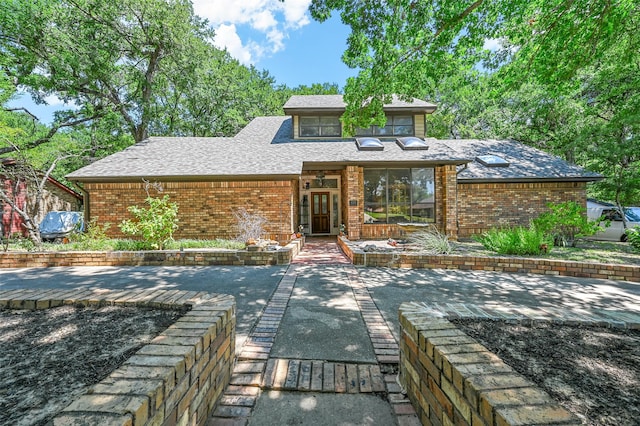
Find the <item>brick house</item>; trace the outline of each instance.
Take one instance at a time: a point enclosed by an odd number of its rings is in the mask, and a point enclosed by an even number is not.
[[[396,99],[385,107],[387,126],[359,129],[356,137],[344,138],[339,118],[346,108],[341,95],[292,96],[284,106],[285,116],[256,118],[234,137],[201,138],[193,137],[153,137],[74,172],[66,177],[81,184],[88,197],[85,214],[116,225],[128,216],[127,207],[144,201],[143,179],[162,183],[166,193],[179,204],[179,238],[231,238],[237,235],[232,210],[241,207],[268,218],[267,231],[272,238],[284,240],[301,225],[307,235],[338,235],[342,223],[351,240],[397,236],[418,225],[433,224],[453,238],[467,237],[495,226],[524,224],[544,210],[547,203],[571,200],[586,204],[586,184],[601,177],[536,149],[511,141],[477,140],[437,140],[429,137],[424,118],[437,109],[434,104],[418,100],[407,102]],[[110,230],[116,237],[120,229],[113,225]]]
[[[50,176],[47,178],[38,211],[35,211],[34,190],[24,179],[16,179],[10,172],[6,175],[0,174],[0,184],[4,193],[11,199],[15,201],[16,206],[21,210],[25,210],[36,219],[36,223],[43,218],[49,211],[81,211],[83,199],[81,195]],[[2,236],[7,237],[12,234],[21,234],[26,236],[27,232],[23,225],[23,221],[21,217],[9,203],[0,200],[0,229]],[[8,158],[1,158],[0,163],[1,168],[9,170],[16,165],[16,160]]]

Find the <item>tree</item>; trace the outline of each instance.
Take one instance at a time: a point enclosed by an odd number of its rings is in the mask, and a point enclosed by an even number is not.
[[[80,109],[73,114],[77,117],[95,118],[112,111],[119,114],[135,141],[146,139],[153,114],[153,105],[164,63],[172,60],[177,61],[190,53],[184,51],[194,43],[194,39],[205,39],[214,35],[194,14],[190,2],[186,0],[121,0],[117,1],[99,0],[36,0],[27,2],[16,1],[2,2],[0,8],[0,51],[7,57],[6,72],[19,85],[25,87],[38,100],[43,101],[46,96],[55,95],[66,101],[79,105]]]
[[[627,32],[640,7],[635,0],[620,0],[615,3],[584,0],[478,0],[470,3],[453,0],[419,1],[415,0],[395,0],[383,2],[365,2],[354,0],[312,0],[311,15],[320,22],[328,19],[333,11],[340,11],[343,22],[352,27],[343,59],[347,65],[360,70],[357,76],[349,79],[345,88],[345,99],[348,105],[343,120],[349,130],[374,123],[380,125],[385,121],[381,106],[390,100],[389,94],[398,94],[405,98],[415,97],[425,91],[432,93],[444,77],[453,75],[463,66],[472,67],[482,64],[489,69],[500,70],[503,80],[514,87],[531,79],[546,86],[561,85],[575,76],[580,68],[600,59],[606,50]],[[491,52],[483,47],[489,40],[500,41],[500,48]]]

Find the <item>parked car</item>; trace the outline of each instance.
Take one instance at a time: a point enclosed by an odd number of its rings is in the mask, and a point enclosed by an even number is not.
[[[587,211],[588,219],[594,221],[599,221],[602,228],[603,229],[590,238],[598,240],[617,241],[627,241],[626,229],[640,226],[640,215],[634,210],[630,208],[625,208],[624,211],[626,222],[626,228],[624,223],[622,213],[618,207],[612,204],[587,201]]]
[[[82,212],[64,211],[55,211],[53,212],[49,212],[42,221],[39,226],[40,235],[43,241],[53,241],[67,237],[72,233],[82,231],[84,226]]]

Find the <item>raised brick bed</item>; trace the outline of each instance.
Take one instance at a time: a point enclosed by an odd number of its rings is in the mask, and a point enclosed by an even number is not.
[[[123,365],[68,406],[54,418],[53,425],[107,424],[116,425],[204,424],[219,401],[232,373],[235,355],[235,301],[233,296],[190,291],[152,291],[148,290],[116,291],[79,289],[73,290],[30,290],[0,291],[0,307],[11,309],[45,309],[66,304],[81,304],[87,306],[119,304],[130,306],[146,306],[160,308],[191,307],[186,314],[128,359]]]
[[[198,266],[220,265],[251,266],[284,265],[289,264],[301,250],[305,239],[296,239],[277,251],[217,250],[198,250],[130,251],[102,252],[78,252],[74,251],[64,252],[0,252],[0,268],[7,268],[50,267],[63,266]]]
[[[449,321],[430,314],[429,310],[411,302],[400,306],[401,337],[400,342],[400,380],[423,425],[448,424],[482,426],[530,425],[580,425],[581,421],[557,403],[545,392],[517,373],[497,356],[473,339],[458,329]]]
[[[374,267],[391,267],[398,268],[479,270],[500,272],[527,273],[576,277],[606,279],[640,282],[640,266],[596,263],[516,257],[491,257],[456,255],[430,255],[408,252],[365,252],[355,247],[342,237],[338,237],[338,244],[343,251],[351,260],[354,265]]]

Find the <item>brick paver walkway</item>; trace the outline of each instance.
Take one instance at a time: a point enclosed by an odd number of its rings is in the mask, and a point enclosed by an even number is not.
[[[269,390],[282,390],[300,392],[318,392],[342,394],[365,393],[375,393],[386,395],[400,426],[420,424],[413,408],[396,381],[396,373],[399,356],[398,343],[354,267],[339,249],[334,239],[316,239],[307,241],[303,250],[291,264],[264,310],[261,317],[243,347],[239,351],[237,363],[229,385],[218,407],[208,421],[207,426],[228,425],[240,426],[247,424],[260,393]],[[300,271],[319,265],[332,266],[346,276],[367,329],[378,363],[351,363],[279,358],[269,356]]]

